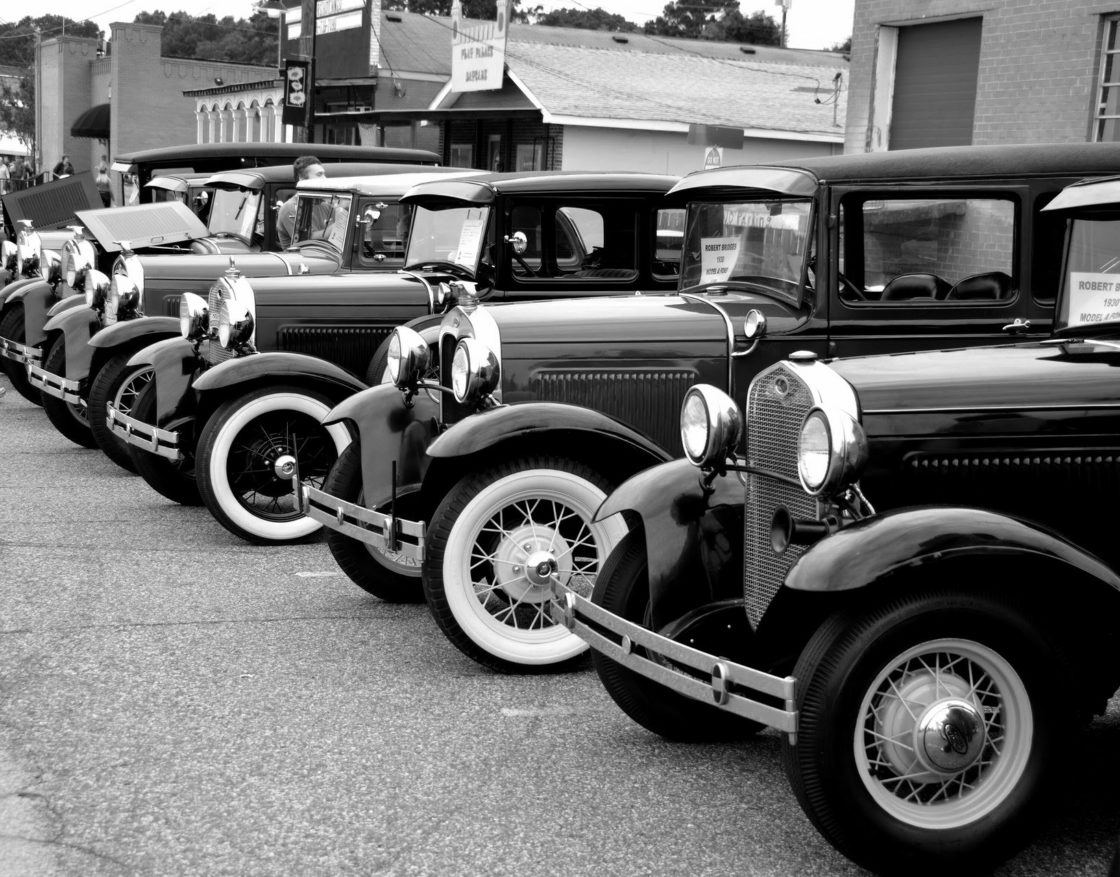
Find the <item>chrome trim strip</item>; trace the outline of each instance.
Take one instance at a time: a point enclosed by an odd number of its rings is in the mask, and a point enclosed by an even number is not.
[[[393,528],[392,516],[352,503],[343,501],[302,481],[297,488],[297,496],[302,513],[327,527],[378,549],[397,552],[404,557],[420,562],[424,558],[426,523],[396,517],[397,544],[390,547],[388,534]]]
[[[798,719],[796,707],[796,678],[791,676],[780,677],[703,652],[662,636],[609,612],[554,581],[552,585],[553,598],[548,607],[551,617],[600,652],[637,673],[683,695],[774,728],[790,735],[791,741],[795,743]],[[735,688],[751,690],[783,700],[785,708],[781,709],[758,701]],[[694,676],[655,659],[660,657],[694,671]],[[599,628],[615,634],[621,642],[616,642],[600,633]],[[652,658],[635,652],[636,646],[653,654]]]
[[[882,409],[866,409],[862,412],[863,418],[872,415],[945,413],[977,413],[1010,411],[1024,413],[1043,411],[1061,411],[1091,409],[1120,409],[1120,401],[1114,402],[1068,404],[1038,405],[1024,406],[1020,404],[979,406],[975,407],[945,407]]]
[[[27,365],[29,383],[35,386],[45,393],[71,404],[86,407],[86,401],[80,395],[80,383],[50,373],[37,364],[29,363]]]
[[[111,401],[107,406],[106,422],[111,432],[126,443],[175,462],[181,462],[185,457],[179,449],[179,433],[162,429],[121,413]]]
[[[735,336],[733,323],[729,315],[713,301],[697,295],[686,293],[680,293],[680,297],[686,301],[707,305],[713,308],[723,319],[726,328],[728,340],[727,385],[729,392],[732,387],[733,373],[733,362],[735,347]]]
[[[400,269],[398,273],[412,278],[419,281],[422,284],[426,291],[429,303],[429,313],[433,315],[436,311],[436,300],[435,293],[431,285],[425,277],[416,272]]]

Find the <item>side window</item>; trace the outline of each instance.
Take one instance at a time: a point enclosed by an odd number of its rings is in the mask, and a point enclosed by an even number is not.
[[[1042,208],[1051,201],[1056,193],[1048,193],[1036,199],[1032,221],[1031,270],[1031,291],[1036,303],[1053,308],[1060,285],[1067,219],[1064,215],[1041,212]]]
[[[364,203],[359,207],[358,220],[361,224],[360,246],[358,254],[359,262],[365,266],[383,266],[387,262],[403,263],[407,244],[407,238],[411,216],[411,206],[378,201]]]
[[[849,195],[842,200],[840,208],[840,298],[848,303],[891,306],[936,302],[950,307],[1012,300],[1019,286],[1015,276],[1016,206],[1011,198],[983,197],[869,198],[865,195]]]
[[[633,204],[595,202],[567,203],[558,201],[553,203],[514,206],[510,214],[510,233],[525,235],[524,251],[517,257],[514,246],[509,247],[513,275],[529,282],[545,278],[553,283],[566,280],[587,282],[612,281],[633,281],[637,276],[636,230],[638,213]]]
[[[686,210],[682,208],[658,210],[656,216],[655,248],[652,274],[659,279],[672,279],[679,276],[686,218]]]
[[[517,276],[525,277],[532,276],[541,276],[542,256],[542,212],[539,207],[531,205],[515,205],[510,214],[510,225],[512,233],[525,235],[525,250],[514,258],[513,273]],[[514,251],[511,246],[510,251]]]

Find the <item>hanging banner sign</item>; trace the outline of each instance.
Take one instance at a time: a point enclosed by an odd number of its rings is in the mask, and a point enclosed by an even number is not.
[[[305,125],[311,101],[311,62],[289,59],[286,63],[284,74],[284,103],[282,113],[282,124],[300,126]]]
[[[511,0],[499,0],[496,21],[464,21],[460,0],[455,0],[452,6],[452,66],[451,89],[458,92],[500,89],[502,85],[509,17],[512,5]]]

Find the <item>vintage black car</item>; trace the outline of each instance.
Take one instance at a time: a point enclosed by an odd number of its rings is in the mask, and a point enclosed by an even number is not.
[[[436,153],[421,149],[324,144],[261,142],[187,144],[138,151],[115,156],[110,166],[111,191],[114,205],[121,206],[155,199],[152,190],[146,186],[153,177],[172,171],[216,172],[287,164],[289,168],[298,156],[313,154],[324,166],[338,162],[365,162],[419,165],[438,165],[441,159]]]
[[[230,241],[237,247],[254,236],[259,220],[254,212],[263,195],[240,191],[230,209],[232,223],[240,223],[244,233],[200,244],[200,252],[185,254],[138,254],[123,250],[116,258],[110,275],[90,270],[86,276],[84,306],[68,307],[65,298],[43,327],[42,348],[26,351],[28,380],[42,392],[43,406],[55,427],[74,442],[87,447],[103,446],[116,462],[129,466],[126,451],[104,427],[105,404],[121,392],[131,399],[136,387],[122,387],[125,361],[139,349],[156,340],[179,335],[179,302],[185,292],[205,293],[234,259],[240,272],[248,276],[319,275],[347,272],[391,271],[404,261],[367,251],[359,223],[366,211],[398,198],[404,184],[393,181],[418,169],[408,165],[364,164],[361,176],[300,181],[301,207],[310,217],[334,222],[328,238],[319,226],[312,237],[283,252],[240,252],[233,255],[220,252],[218,245]],[[423,167],[424,173],[441,175],[453,172],[449,167]],[[210,210],[212,223],[219,221],[214,209]],[[103,373],[102,367],[111,364],[111,370]],[[262,218],[268,205],[260,205]]]
[[[1120,550],[1110,509],[1120,450],[1120,178],[1070,187],[1049,205],[1052,215],[1070,215],[1053,337],[1020,345],[839,360],[827,366],[807,352],[763,370],[750,385],[742,419],[735,401],[713,386],[693,387],[680,414],[685,460],[650,469],[622,485],[597,512],[596,521],[625,519],[629,529],[604,566],[591,600],[562,586],[543,561],[536,575],[558,593],[552,616],[592,645],[599,674],[615,702],[644,727],[671,738],[734,736],[768,725],[782,732],[784,767],[800,803],[825,838],[858,863],[888,873],[982,871],[1027,841],[1034,821],[1047,815],[1049,782],[1091,715],[1102,712],[1120,682],[1112,638],[1120,620]]]
[[[145,185],[159,193],[147,204],[107,209],[77,210],[75,221],[79,224],[61,232],[40,232],[29,237],[21,268],[41,282],[7,287],[0,294],[0,357],[9,361],[4,367],[17,390],[36,404],[42,403],[41,387],[29,381],[27,364],[41,365],[47,318],[82,304],[86,285],[94,268],[106,279],[111,273],[123,241],[134,253],[172,255],[241,253],[282,249],[274,229],[278,203],[296,192],[290,165],[200,175],[188,173],[155,177]],[[328,178],[401,170],[399,165],[335,162],[324,166]],[[62,402],[49,404],[66,435],[68,429],[88,442],[89,430],[77,424]],[[66,263],[64,270],[40,274],[40,252],[47,265]],[[76,375],[81,364],[74,363]]]
[[[662,209],[660,200],[677,179],[663,175],[536,172],[433,179],[412,187],[401,200],[413,208],[405,269],[394,276],[317,278],[313,285],[301,277],[224,278],[211,290],[209,303],[184,298],[184,340],[177,339],[142,351],[129,361],[130,368],[154,367],[154,399],[140,398],[132,414],[110,407],[111,430],[132,445],[137,469],[156,490],[177,501],[201,498],[226,529],[253,542],[282,542],[306,537],[321,527],[301,514],[282,470],[297,463],[303,475],[317,485],[350,439],[342,425],[323,428],[318,421],[339,401],[383,378],[388,354],[386,340],[393,329],[409,320],[426,351],[437,344],[441,315],[459,301],[507,302],[666,290],[674,286],[681,238],[658,233],[658,221],[670,225],[683,211]],[[386,226],[373,242],[376,247],[398,247],[404,232]],[[565,309],[580,308],[579,300],[565,302]]]
[[[703,381],[740,396],[755,374],[800,349],[827,356],[978,345],[1048,334],[1060,263],[1061,223],[1039,210],[1064,186],[1088,173],[1105,172],[1120,156],[1117,147],[1080,146],[967,147],[809,159],[781,165],[718,169],[687,176],[668,197],[688,204],[679,294],[565,302],[459,307],[444,318],[437,349],[442,388],[428,390],[423,380],[425,345],[401,330],[395,361],[396,386],[376,387],[343,402],[324,422],[348,425],[355,438],[322,487],[303,490],[307,515],[329,527],[328,544],[341,567],[361,588],[389,600],[425,597],[441,628],[460,649],[483,664],[502,670],[568,665],[585,652],[585,644],[547,618],[547,589],[527,575],[537,554],[565,546],[562,575],[587,593],[619,532],[614,521],[592,522],[592,514],[606,494],[630,475],[679,455],[677,413],[690,385]]]

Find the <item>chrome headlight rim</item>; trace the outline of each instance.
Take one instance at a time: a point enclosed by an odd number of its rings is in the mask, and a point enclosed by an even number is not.
[[[133,281],[127,274],[115,273],[111,280],[107,305],[117,313],[131,312],[137,310],[140,298],[140,292]]]
[[[235,349],[244,345],[251,339],[255,326],[253,315],[249,307],[244,303],[235,298],[229,299],[223,298],[219,304],[218,315],[217,335],[220,345],[226,350]]]
[[[798,477],[804,490],[813,497],[834,493],[847,487],[857,480],[867,459],[868,449],[866,435],[859,421],[846,412],[817,404],[806,413],[799,432],[797,461]]]
[[[42,251],[42,241],[38,232],[32,229],[22,229],[17,238],[17,275],[22,276],[31,276],[30,271],[38,272],[41,263]]]
[[[185,291],[180,298],[179,314],[180,334],[185,340],[192,341],[200,340],[208,334],[209,328],[209,309],[207,301],[197,294]]]
[[[111,287],[111,281],[109,277],[96,269],[91,269],[88,273],[85,285],[85,301],[87,306],[96,310],[103,309]]]
[[[401,326],[394,329],[390,339],[387,354],[387,371],[393,384],[402,390],[412,386],[422,378],[430,363],[430,351],[428,345],[419,333],[408,327]]]
[[[452,359],[451,376],[451,385],[456,401],[463,404],[480,399],[493,392],[500,378],[500,371],[497,357],[486,345],[471,336],[458,340]]]
[[[682,404],[680,418],[680,429],[682,446],[686,457],[691,464],[703,469],[708,469],[721,464],[734,454],[734,450],[742,433],[742,415],[737,405],[730,396],[715,386],[708,384],[698,384],[689,389]]]
[[[56,287],[62,281],[61,264],[61,257],[59,253],[51,250],[47,250],[41,254],[41,275],[52,287]]]
[[[6,240],[0,243],[0,258],[3,268],[7,270],[15,270],[18,260],[18,245],[14,242],[10,240]]]
[[[82,291],[88,271],[96,266],[96,252],[91,242],[83,238],[74,237],[65,243],[61,252],[60,274],[68,287],[76,291]]]
[[[119,281],[118,290],[121,296],[120,304],[127,309],[138,308],[144,289],[144,271],[142,262],[136,254],[129,252],[117,258],[113,266],[112,273],[115,282],[119,276],[127,279],[127,286],[123,280]]]

